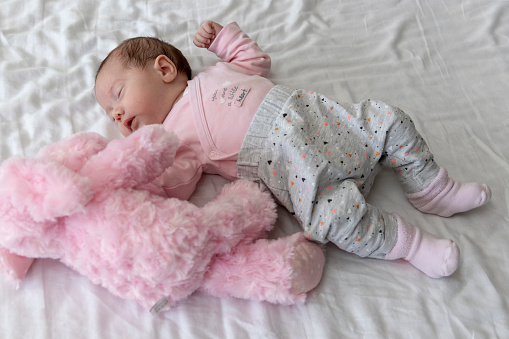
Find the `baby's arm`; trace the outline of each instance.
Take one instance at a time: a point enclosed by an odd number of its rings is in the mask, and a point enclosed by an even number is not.
[[[154,186],[162,188],[164,191],[166,196],[176,198],[187,201],[194,191],[198,182],[202,176],[203,170],[201,162],[199,160],[199,156],[192,147],[181,141],[172,166],[167,169],[162,175],[152,182]],[[155,187],[145,187],[153,192]]]
[[[194,42],[196,46],[208,49],[228,64],[238,66],[235,71],[250,75],[255,75],[266,76],[270,70],[271,60],[269,56],[261,50],[257,43],[243,32],[239,27],[236,22],[230,23],[223,28],[221,25],[211,21],[206,21],[200,28],[195,35]]]

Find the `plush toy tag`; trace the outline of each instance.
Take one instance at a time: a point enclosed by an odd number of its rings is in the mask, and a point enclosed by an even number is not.
[[[155,315],[165,308],[169,301],[168,302],[168,298],[165,297],[161,299],[150,309],[150,313],[153,315]]]

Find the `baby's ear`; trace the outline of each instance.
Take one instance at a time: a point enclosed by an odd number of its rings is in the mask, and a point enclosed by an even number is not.
[[[171,82],[177,77],[178,73],[177,69],[175,65],[167,56],[163,55],[160,55],[155,59],[154,64],[154,68],[156,71],[161,77],[165,83],[169,83]]]

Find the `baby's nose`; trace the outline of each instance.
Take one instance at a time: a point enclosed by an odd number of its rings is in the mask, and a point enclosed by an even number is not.
[[[121,120],[123,115],[124,115],[124,111],[120,108],[116,108],[116,110],[115,108],[112,114],[113,119],[116,120]]]

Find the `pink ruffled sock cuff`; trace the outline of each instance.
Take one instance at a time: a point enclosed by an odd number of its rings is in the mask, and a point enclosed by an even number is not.
[[[486,204],[491,198],[491,190],[487,185],[474,182],[462,183],[449,177],[447,172],[444,168],[440,168],[438,176],[434,180],[427,188],[420,192],[409,194],[407,196],[412,205],[422,212],[438,215],[444,217],[449,217],[457,213],[468,211]]]
[[[425,189],[419,192],[406,195],[409,200],[415,208],[419,209],[429,203],[443,191],[445,190],[449,182],[449,178],[447,170],[445,168],[441,167],[437,176],[429,186]]]
[[[398,224],[397,237],[397,241],[391,252],[386,255],[385,260],[394,260],[407,257],[411,251],[415,236],[416,232],[416,228],[412,226],[407,225],[399,215],[394,214],[397,220]]]
[[[398,222],[398,230],[397,243],[391,251],[385,258],[387,260],[394,260],[402,258],[406,260],[413,266],[432,278],[438,278],[450,275],[455,272],[459,264],[459,248],[453,241],[446,239],[441,239],[414,226],[406,222],[401,217],[397,216]]]

